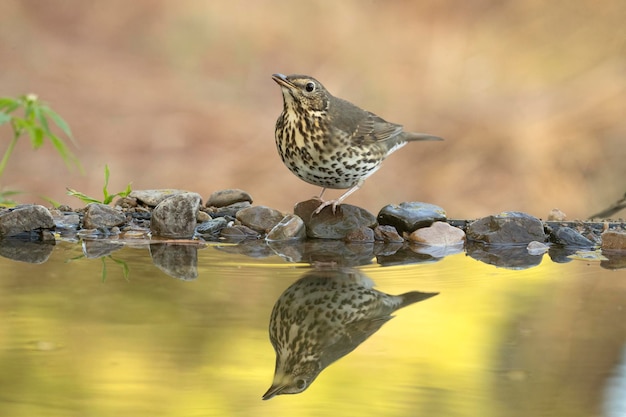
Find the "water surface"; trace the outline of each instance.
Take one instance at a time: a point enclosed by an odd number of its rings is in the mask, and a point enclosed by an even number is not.
[[[83,245],[79,242],[59,242],[39,254],[36,248],[27,249],[33,257],[0,257],[0,416],[318,416],[324,413],[335,416],[626,416],[626,271],[601,267],[597,257],[579,256],[556,264],[546,254],[531,267],[501,268],[460,253],[439,258],[419,255],[409,263],[387,262],[349,266],[370,279],[382,293],[437,292],[436,296],[399,309],[351,351],[324,369],[304,392],[261,400],[273,380],[275,355],[268,332],[271,311],[283,292],[313,269],[309,263],[257,247],[244,254],[234,246],[119,245],[113,248]],[[333,263],[317,265],[328,269]]]

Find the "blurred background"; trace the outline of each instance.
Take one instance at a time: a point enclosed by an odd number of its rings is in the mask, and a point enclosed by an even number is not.
[[[66,186],[100,197],[105,163],[111,170],[109,191],[119,192],[131,181],[133,189],[180,188],[200,193],[206,199],[211,192],[225,188],[241,188],[251,193],[256,203],[291,212],[294,204],[319,193],[319,189],[298,179],[282,164],[274,145],[274,124],[283,106],[280,90],[270,77],[272,73],[303,73],[316,77],[333,93],[408,129],[443,136],[446,142],[411,144],[390,157],[349,201],[375,213],[385,204],[420,200],[443,206],[452,218],[472,218],[514,209],[545,218],[557,206],[571,218],[584,218],[618,200],[626,189],[626,3],[622,1],[475,1],[471,2],[353,1],[330,2],[149,0],[93,2],[74,0],[3,0],[0,6],[0,97],[35,93],[69,122],[80,147],[72,149],[84,166],[84,174],[68,169],[49,144],[34,152],[25,137],[14,152],[0,187],[31,192],[16,197],[21,202],[42,202],[40,194],[79,208],[83,203],[64,194]],[[0,125],[0,153],[11,138],[10,128]],[[339,196],[339,190],[325,196]]]

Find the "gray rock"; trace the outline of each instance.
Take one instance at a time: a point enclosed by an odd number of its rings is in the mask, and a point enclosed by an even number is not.
[[[288,214],[275,226],[269,232],[266,237],[266,241],[280,241],[298,239],[302,239],[306,237],[306,229],[303,220],[299,217],[293,214]]]
[[[400,233],[405,232],[410,233],[420,228],[430,226],[434,221],[446,221],[446,214],[444,209],[438,206],[432,204],[419,202],[404,202],[398,205],[388,205],[382,208],[378,215],[378,222],[382,225],[390,225],[395,227]]]
[[[227,206],[217,208],[213,207],[207,209],[210,210],[210,214],[213,218],[220,217],[230,217],[235,218],[237,213],[241,210],[251,207],[251,203],[246,201],[242,202],[238,202]]]
[[[469,240],[491,244],[527,244],[533,241],[538,241],[543,242],[546,238],[542,222],[538,219],[525,213],[517,212],[504,212],[499,214],[486,217],[475,221],[469,224],[467,228],[467,239]],[[527,253],[524,247],[524,252]]]
[[[51,210],[50,212],[53,218],[55,227],[57,231],[61,230],[70,231],[76,231],[80,226],[80,217],[78,213],[72,212],[62,212],[58,210]]]
[[[245,202],[251,203],[253,202],[252,198],[248,192],[238,189],[227,189],[214,192],[209,197],[206,204],[207,207],[223,207],[231,205],[236,203]]]
[[[375,235],[374,230],[369,227],[365,226],[361,226],[360,228],[349,231],[346,235],[345,240],[352,243],[370,243],[375,242]]]
[[[48,209],[40,205],[26,205],[19,206],[11,210],[5,211],[0,214],[0,237],[14,236],[22,233],[45,229],[54,229],[54,220]]]
[[[385,242],[390,243],[403,243],[404,239],[397,231],[394,226],[386,225],[380,225],[374,228],[375,238],[376,240]]]
[[[423,245],[436,246],[462,246],[465,242],[465,233],[460,229],[452,226],[444,222],[434,222],[431,226],[415,230],[408,238],[412,241]]]
[[[551,235],[551,239],[554,243],[563,245],[567,246],[584,247],[591,247],[596,246],[594,242],[588,239],[575,230],[569,227],[559,227],[552,231]]]
[[[161,201],[153,210],[150,225],[150,229],[153,235],[169,238],[191,238],[195,232],[197,215],[201,202],[201,198],[199,194],[195,193],[180,193]]]
[[[284,218],[284,214],[277,210],[263,206],[255,206],[239,210],[236,214],[236,218],[244,225],[258,232],[263,234],[267,233],[277,225]]]
[[[189,193],[185,190],[173,189],[156,189],[154,190],[133,190],[129,195],[129,197],[133,198],[142,203],[146,205],[151,207],[155,207],[159,204],[164,200],[173,196],[185,193]]]
[[[246,226],[242,225],[235,225],[233,226],[228,226],[222,229],[220,233],[220,236],[227,239],[227,240],[236,241],[244,240],[250,238],[256,239],[262,236],[258,232]]]
[[[125,214],[116,209],[106,205],[98,203],[89,203],[86,208],[83,219],[83,227],[87,229],[97,229],[106,228],[106,229],[125,224],[127,220]]]
[[[307,236],[313,238],[336,239],[344,239],[349,233],[362,227],[366,227],[373,228],[377,226],[377,222],[375,216],[367,211],[359,207],[347,204],[343,204],[337,207],[336,213],[333,214],[331,207],[326,207],[318,214],[313,214],[321,202],[315,199],[311,199],[297,204],[294,209],[294,213],[301,218],[302,218],[306,226]]]
[[[219,217],[214,219],[209,220],[200,224],[196,228],[196,233],[205,236],[218,236],[222,230],[228,225],[228,221],[224,217]]]
[[[626,232],[620,231],[610,230],[604,231],[601,236],[602,238],[602,250],[626,251]]]

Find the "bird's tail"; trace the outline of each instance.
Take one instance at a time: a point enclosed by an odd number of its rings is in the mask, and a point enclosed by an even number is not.
[[[443,141],[444,139],[440,137],[428,134],[421,133],[407,132],[403,132],[403,138],[407,141]]]
[[[411,291],[400,295],[402,300],[400,306],[397,308],[402,308],[417,302],[423,301],[427,299],[435,296],[439,294],[438,292],[432,293],[415,291]]]

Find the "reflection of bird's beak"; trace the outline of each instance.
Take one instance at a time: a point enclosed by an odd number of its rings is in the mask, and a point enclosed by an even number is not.
[[[285,75],[278,73],[272,75],[272,79],[282,87],[285,87],[289,89],[294,89],[295,85],[289,81]]]
[[[278,384],[274,383],[263,396],[262,399],[264,400],[268,400],[279,394],[285,388],[285,384]]]

